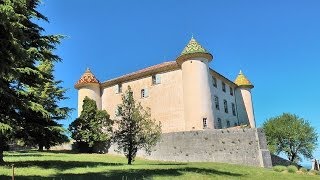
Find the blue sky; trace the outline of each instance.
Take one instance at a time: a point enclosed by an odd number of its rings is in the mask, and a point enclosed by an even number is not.
[[[253,90],[253,98],[257,125],[261,126],[266,119],[287,112],[294,113],[310,121],[320,134],[320,111],[319,107],[320,95],[319,88],[320,68],[320,10],[320,1],[314,0],[303,1],[289,0],[275,1],[245,0],[201,1],[183,0],[167,0],[155,1],[141,0],[137,1],[109,0],[86,1],[82,0],[56,0],[52,1],[44,0],[39,9],[43,13],[49,18],[50,23],[41,23],[49,34],[62,34],[67,36],[58,47],[56,52],[64,61],[57,64],[55,74],[57,79],[64,81],[63,86],[69,89],[67,96],[71,98],[61,104],[77,109],[77,91],[72,87],[88,66],[101,82],[139,69],[166,61],[170,61],[176,58],[193,35],[206,49],[214,55],[215,59],[210,63],[211,67],[233,81],[241,68],[255,86]],[[66,125],[76,118],[77,111],[75,110],[69,119],[64,122]],[[320,149],[318,148],[315,155],[320,159]]]

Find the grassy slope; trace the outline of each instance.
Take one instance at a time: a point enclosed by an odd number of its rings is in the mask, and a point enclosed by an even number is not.
[[[0,179],[11,179],[11,164],[15,164],[15,172],[17,179],[75,179],[79,180],[84,179],[155,179],[236,179],[308,179],[320,179],[320,176],[303,175],[284,173],[278,173],[268,169],[225,164],[221,163],[172,163],[157,161],[150,161],[137,158],[133,165],[126,165],[126,159],[118,156],[98,154],[79,154],[51,152],[45,152],[41,153],[34,151],[29,152],[13,152],[4,154],[7,162],[7,166],[0,166]]]

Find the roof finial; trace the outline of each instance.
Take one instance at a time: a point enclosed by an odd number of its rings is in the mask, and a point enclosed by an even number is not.
[[[91,72],[89,67],[87,67],[86,72]]]
[[[239,74],[243,74],[241,68]]]

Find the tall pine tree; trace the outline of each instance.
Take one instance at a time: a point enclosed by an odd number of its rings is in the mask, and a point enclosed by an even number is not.
[[[0,163],[3,162],[3,150],[7,143],[9,138],[15,138],[13,133],[25,128],[23,127],[28,121],[32,121],[26,112],[32,111],[48,117],[50,114],[39,101],[36,94],[28,89],[34,87],[39,88],[43,87],[50,77],[46,74],[40,71],[36,64],[46,61],[53,62],[61,61],[59,57],[52,53],[62,37],[61,35],[43,35],[44,29],[35,23],[40,20],[48,21],[49,20],[36,9],[41,0],[0,0],[0,76]]]

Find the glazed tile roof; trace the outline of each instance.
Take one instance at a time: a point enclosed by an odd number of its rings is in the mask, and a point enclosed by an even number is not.
[[[205,49],[192,37],[188,44],[187,45],[182,52],[181,55],[196,53],[210,53]]]
[[[253,85],[242,72],[241,69],[235,81],[235,85],[236,84],[239,86],[244,86],[253,87]]]
[[[99,81],[98,80],[93,74],[90,70],[89,68],[88,68],[78,81],[75,85],[76,88],[82,85],[90,83],[95,83],[99,84]]]

